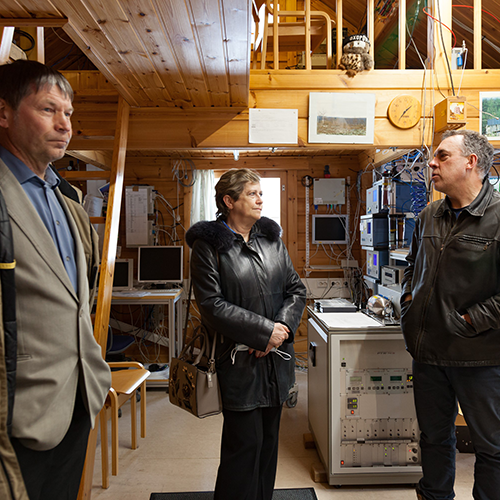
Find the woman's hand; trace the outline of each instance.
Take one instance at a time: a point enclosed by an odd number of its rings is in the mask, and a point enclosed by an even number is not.
[[[270,352],[273,347],[279,348],[282,344],[289,336],[289,329],[284,325],[280,323],[275,323],[273,331],[269,340],[269,342],[265,352],[259,351],[253,349],[249,349],[249,354],[255,353],[255,357],[260,358],[266,356]]]
[[[289,335],[289,331],[288,327],[280,323],[275,323],[273,331],[270,338],[267,351],[270,351],[272,347],[280,347],[284,341],[288,339]]]

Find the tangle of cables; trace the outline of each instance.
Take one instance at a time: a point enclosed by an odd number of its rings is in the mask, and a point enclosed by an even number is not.
[[[196,170],[193,160],[186,158],[178,157],[176,158],[172,158],[172,167],[173,179],[177,180],[178,183],[184,187],[189,187],[193,186],[196,180]]]
[[[382,172],[389,172],[391,180],[399,183],[408,185],[410,192],[410,207],[404,207],[404,211],[411,211],[415,217],[424,209],[428,202],[428,191],[427,180],[425,175],[426,161],[425,153],[421,150],[414,150],[398,159],[382,166],[381,168]]]

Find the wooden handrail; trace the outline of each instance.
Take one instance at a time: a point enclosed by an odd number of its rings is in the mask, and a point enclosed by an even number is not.
[[[279,54],[278,36],[279,32],[279,18],[302,17],[307,26],[308,10],[311,18],[320,16],[324,17],[329,25],[335,23],[337,32],[336,53],[336,64],[338,68],[342,54],[343,41],[342,37],[343,19],[343,0],[336,0],[336,18],[330,17],[328,12],[316,11],[309,10],[311,0],[304,0],[305,9],[295,10],[279,10],[275,7],[276,2],[272,0],[265,0],[266,15],[271,14],[275,20],[273,28],[274,43],[273,50],[273,55],[275,62]],[[407,12],[408,4],[407,0],[400,0],[398,10],[397,26],[398,38],[398,69],[405,70],[407,62],[406,51],[408,41],[407,22]],[[483,36],[482,29],[482,0],[473,0],[473,50],[474,70],[482,70],[482,51],[483,45],[482,40]],[[445,50],[441,49],[442,42],[440,36],[429,39],[427,52],[428,60],[437,63],[436,72],[444,74],[442,61],[445,52],[451,54],[451,44],[448,39],[450,35],[448,30],[444,30],[443,35],[445,39]],[[436,15],[439,6],[441,22],[447,26],[452,24],[451,0],[430,0],[428,10]],[[374,0],[366,0],[367,11],[367,33],[370,43],[370,53],[375,60],[375,28],[376,30]],[[265,69],[267,46],[262,40],[266,40],[268,33],[265,29],[258,33],[258,43],[254,45],[254,50],[259,49],[262,55],[260,69]],[[433,32],[442,32],[438,26],[434,26]],[[306,60],[306,69],[310,68]],[[276,63],[273,69],[279,69]],[[254,68],[257,66],[254,58]],[[308,51],[306,46],[306,59]],[[334,15],[330,11],[330,16]],[[446,18],[446,23],[442,20]]]
[[[332,21],[328,13],[321,11],[311,11],[310,0],[304,0],[305,10],[279,10],[275,9],[272,0],[266,0],[266,10],[265,17],[269,14],[273,15],[273,53],[274,69],[279,69],[279,17],[303,17],[305,29],[305,43],[306,69],[311,69],[311,17],[321,17],[325,19],[327,50],[327,69],[330,69],[332,65],[332,43],[330,33]],[[268,29],[267,16],[264,22],[264,30],[261,43],[262,44],[261,55],[261,69],[265,69],[265,65],[267,53],[267,45]],[[254,49],[256,51],[257,40]]]

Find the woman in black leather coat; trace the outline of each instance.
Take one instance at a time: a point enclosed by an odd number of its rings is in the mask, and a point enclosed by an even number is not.
[[[280,236],[281,228],[272,220],[261,216],[262,196],[259,174],[247,169],[226,171],[216,185],[217,221],[196,223],[186,234],[186,242],[192,247],[191,264],[191,279],[203,322],[213,337],[217,332],[216,363],[222,397],[224,422],[222,437],[220,462],[215,491],[215,500],[270,500],[273,493],[277,462],[279,426],[282,405],[295,381],[293,339],[304,310],[306,297],[305,288],[294,268]]]

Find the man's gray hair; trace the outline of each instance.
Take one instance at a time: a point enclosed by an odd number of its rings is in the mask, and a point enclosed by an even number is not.
[[[486,137],[475,131],[463,129],[457,130],[450,130],[444,133],[442,138],[443,140],[449,137],[458,135],[463,137],[461,152],[464,157],[467,157],[474,153],[477,157],[477,168],[483,174],[483,178],[487,177],[493,164],[494,153],[495,151],[493,147]]]
[[[52,87],[57,86],[66,97],[73,101],[73,91],[70,84],[62,74],[55,70],[39,62],[30,60],[18,60],[0,66],[0,98],[4,100],[16,112],[20,104],[23,99],[32,93],[36,93],[46,86]]]

